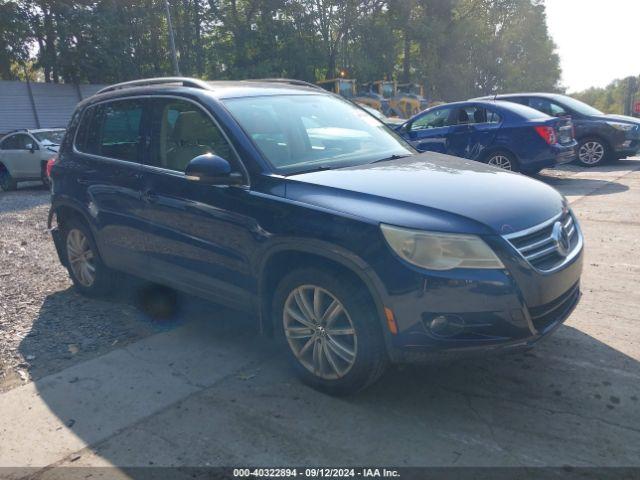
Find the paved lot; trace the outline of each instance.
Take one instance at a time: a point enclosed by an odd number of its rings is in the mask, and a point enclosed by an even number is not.
[[[543,172],[539,178],[567,195],[582,224],[587,243],[582,302],[563,328],[528,354],[468,361],[444,366],[410,366],[391,370],[376,386],[357,396],[335,400],[296,383],[273,343],[256,335],[252,320],[210,304],[186,298],[177,319],[154,323],[133,306],[135,295],[109,302],[86,300],[73,293],[62,270],[55,265],[52,248],[42,230],[46,211],[46,192],[33,188],[0,195],[0,247],[5,259],[7,250],[18,252],[25,235],[28,246],[36,244],[38,253],[22,252],[26,258],[4,262],[0,268],[1,301],[0,351],[4,351],[0,401],[0,466],[136,466],[159,465],[190,466],[219,465],[344,465],[451,466],[640,466],[640,158],[586,171],[575,167]],[[29,283],[20,279],[22,261],[29,263]],[[56,478],[56,470],[40,470],[35,477]],[[39,280],[43,288],[29,286]]]

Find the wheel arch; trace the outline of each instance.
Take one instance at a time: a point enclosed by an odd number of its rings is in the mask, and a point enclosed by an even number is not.
[[[606,137],[601,134],[596,132],[596,133],[591,132],[583,135],[576,139],[579,145],[584,141],[589,139],[593,139],[598,140],[602,143],[609,152],[610,153],[612,149],[611,143]]]
[[[520,160],[518,155],[510,148],[502,145],[493,145],[486,148],[482,153],[480,157],[482,161],[486,163],[491,155],[497,152],[504,152],[511,155],[520,165]]]
[[[295,268],[308,266],[337,271],[352,278],[363,286],[374,305],[387,346],[390,345],[390,333],[386,327],[383,302],[378,292],[381,287],[381,282],[373,272],[369,269],[364,261],[350,252],[345,252],[341,248],[333,246],[320,250],[316,247],[297,245],[283,245],[273,249],[264,258],[260,265],[258,279],[258,287],[260,302],[259,314],[261,331],[269,335],[273,335],[276,320],[271,315],[273,296],[279,282],[284,276]]]
[[[73,217],[79,219],[88,225],[94,235],[95,233],[93,224],[87,212],[80,206],[73,202],[65,199],[61,199],[54,202],[49,212],[48,223],[48,228],[51,230],[54,216],[55,216],[59,225],[64,222],[64,221]]]

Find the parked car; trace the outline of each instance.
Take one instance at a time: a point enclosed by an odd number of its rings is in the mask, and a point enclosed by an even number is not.
[[[435,151],[482,162],[508,170],[519,171],[528,174],[534,174],[545,168],[573,161],[577,144],[573,137],[573,130],[570,120],[553,118],[530,108],[503,102],[481,101],[468,101],[441,105],[426,110],[408,120],[405,124],[398,128],[399,133],[420,151]]]
[[[11,132],[0,139],[0,188],[5,191],[16,190],[18,182],[40,180],[47,185],[49,181],[46,171],[46,163],[57,151],[66,129],[40,129],[28,130],[24,129]]]
[[[571,118],[574,125],[578,144],[577,160],[582,166],[591,167],[600,165],[604,162],[628,157],[640,152],[640,119],[627,116],[605,114],[587,104],[566,95],[542,93],[499,95],[495,97],[484,97],[526,105],[551,116]]]
[[[386,116],[378,110],[365,104],[354,102],[360,107],[382,122],[386,125],[391,128],[395,128],[405,123],[405,120],[398,117],[388,117]]]
[[[337,395],[352,392],[375,382],[389,362],[414,361],[447,352],[511,351],[529,347],[561,325],[579,300],[584,241],[578,223],[562,195],[542,182],[474,162],[434,153],[419,154],[407,143],[361,109],[339,96],[295,82],[205,82],[189,79],[158,79],[114,85],[79,103],[52,171],[53,185],[49,224],[59,257],[79,292],[97,296],[113,288],[121,271],[255,314],[262,330],[279,338],[300,378],[314,387]]]

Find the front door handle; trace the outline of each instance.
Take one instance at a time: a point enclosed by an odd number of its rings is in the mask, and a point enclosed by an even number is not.
[[[141,197],[144,202],[149,203],[156,203],[158,200],[158,195],[154,192],[151,190],[146,190],[142,192]]]

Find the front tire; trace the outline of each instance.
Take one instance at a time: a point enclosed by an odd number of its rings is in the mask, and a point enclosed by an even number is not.
[[[380,378],[389,362],[378,316],[365,287],[346,276],[318,268],[306,268],[294,271],[283,278],[275,291],[273,305],[273,313],[277,328],[286,346],[291,364],[299,377],[305,384],[331,395],[347,395],[362,390]]]
[[[114,283],[114,275],[112,270],[105,266],[101,259],[96,245],[90,230],[85,223],[74,218],[64,222],[63,229],[64,253],[68,271],[75,287],[80,293],[92,297],[104,296],[112,291]]]
[[[611,153],[607,144],[603,141],[596,137],[588,137],[580,140],[578,147],[578,154],[577,159],[579,164],[589,168],[601,165],[607,161],[611,157]]]

